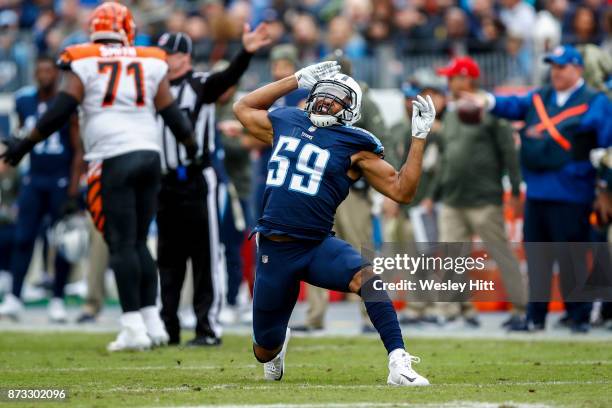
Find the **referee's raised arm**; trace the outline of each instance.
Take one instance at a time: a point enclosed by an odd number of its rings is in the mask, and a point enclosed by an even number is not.
[[[251,31],[248,24],[245,24],[242,39],[242,48],[238,54],[231,60],[230,64],[226,69],[210,75],[203,81],[197,92],[203,103],[213,103],[228,89],[236,84],[248,68],[251,58],[259,49],[268,45],[271,43],[266,23],[261,23],[255,30]]]

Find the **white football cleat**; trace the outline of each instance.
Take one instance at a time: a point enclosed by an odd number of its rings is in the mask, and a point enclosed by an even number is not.
[[[169,336],[161,319],[158,308],[155,306],[149,306],[139,310],[143,318],[147,333],[151,340],[153,346],[164,346],[168,344],[169,340]]]
[[[108,351],[112,352],[128,350],[138,350],[140,351],[149,349],[152,345],[152,341],[148,335],[142,316],[139,312],[130,312],[122,314],[120,321],[122,328],[115,341],[111,342],[107,347]]]
[[[288,342],[290,338],[290,330],[288,327],[286,331],[286,336],[281,350],[277,356],[272,360],[264,364],[264,380],[272,380],[279,381],[283,378],[285,362],[285,357],[287,350]]]
[[[11,293],[7,293],[4,297],[3,301],[0,305],[0,318],[9,318],[15,321],[19,320],[19,318],[24,309],[22,301]]]
[[[49,321],[52,323],[67,323],[67,314],[64,302],[62,298],[53,298],[49,300],[47,312],[48,310]]]
[[[223,307],[219,315],[219,322],[223,325],[233,325],[237,323],[239,318],[239,311],[236,305],[227,305]]]
[[[425,386],[430,385],[428,380],[414,371],[412,367],[412,363],[420,363],[420,358],[409,354],[404,350],[399,349],[393,351],[389,356],[389,373],[387,381],[387,384],[397,386]]]

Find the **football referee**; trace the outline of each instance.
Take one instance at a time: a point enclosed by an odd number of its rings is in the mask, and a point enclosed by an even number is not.
[[[170,344],[180,344],[180,326],[177,313],[188,260],[191,260],[194,287],[193,304],[197,320],[195,337],[186,344],[192,346],[212,346],[221,344],[221,328],[217,320],[223,299],[220,264],[222,259],[219,244],[216,186],[217,180],[211,162],[211,155],[215,149],[215,101],[229,88],[237,83],[247,68],[254,52],[271,43],[265,22],[252,31],[245,25],[242,40],[243,48],[224,71],[212,74],[194,72],[192,65],[192,40],[185,33],[166,33],[159,38],[158,46],[167,52],[168,72],[171,88],[179,106],[192,123],[199,149],[197,162],[189,162],[183,147],[176,143],[169,128],[159,121],[162,152],[162,167],[163,173],[157,217],[158,231],[158,263],[160,274],[162,308],[161,314],[170,338]]]

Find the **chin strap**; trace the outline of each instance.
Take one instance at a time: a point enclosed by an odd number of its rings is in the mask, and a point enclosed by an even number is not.
[[[324,115],[311,113],[309,116],[310,121],[317,127],[326,127],[334,125],[339,123],[338,119],[336,116],[328,115]]]

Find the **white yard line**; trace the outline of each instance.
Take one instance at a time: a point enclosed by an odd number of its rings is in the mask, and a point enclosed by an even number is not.
[[[541,404],[533,404],[517,403],[510,401],[509,402],[495,403],[463,401],[453,401],[446,403],[424,403],[420,404],[408,403],[388,403],[366,402],[342,403],[330,403],[282,404],[256,404],[234,405],[210,405],[188,406],[190,408],[288,408],[343,408],[347,407],[364,408],[370,407],[375,408],[398,407],[423,408],[498,408],[501,406],[506,406],[514,408],[548,408],[552,406]]]
[[[104,390],[97,390],[92,393],[142,393],[177,392],[192,391],[197,388],[200,391],[228,390],[251,391],[278,390],[280,388],[286,390],[294,390],[298,389],[311,390],[357,390],[370,389],[375,390],[390,389],[389,385],[368,385],[364,384],[358,385],[326,384],[297,384],[293,383],[277,384],[257,384],[249,385],[233,383],[227,383],[225,384],[181,386],[179,387],[165,387],[161,388],[151,387],[115,387]],[[493,387],[497,387],[501,385],[518,386],[556,386],[579,385],[612,385],[612,380],[603,380],[599,381],[546,381],[524,382],[501,381],[494,383],[449,383],[433,384],[432,387],[473,387],[478,388]],[[73,388],[69,391],[88,392],[92,392],[91,388]]]
[[[106,367],[104,366],[82,367],[60,367],[56,368],[50,367],[17,368],[13,367],[1,369],[5,372],[17,373],[24,372],[33,373],[56,372],[117,371],[151,371],[172,369],[181,370],[204,370],[252,369],[260,367],[260,364],[224,365],[180,365],[139,366],[137,365],[131,366]],[[590,360],[556,361],[551,362],[541,361],[530,361],[521,362],[499,361],[491,361],[474,363],[474,365],[517,366],[539,366],[543,367],[552,366],[581,365],[608,365],[612,364],[612,360]],[[320,364],[310,364],[290,364],[289,368],[295,369],[304,368],[324,368],[327,366]],[[465,366],[465,363],[458,363],[441,361],[433,363],[437,366]]]

